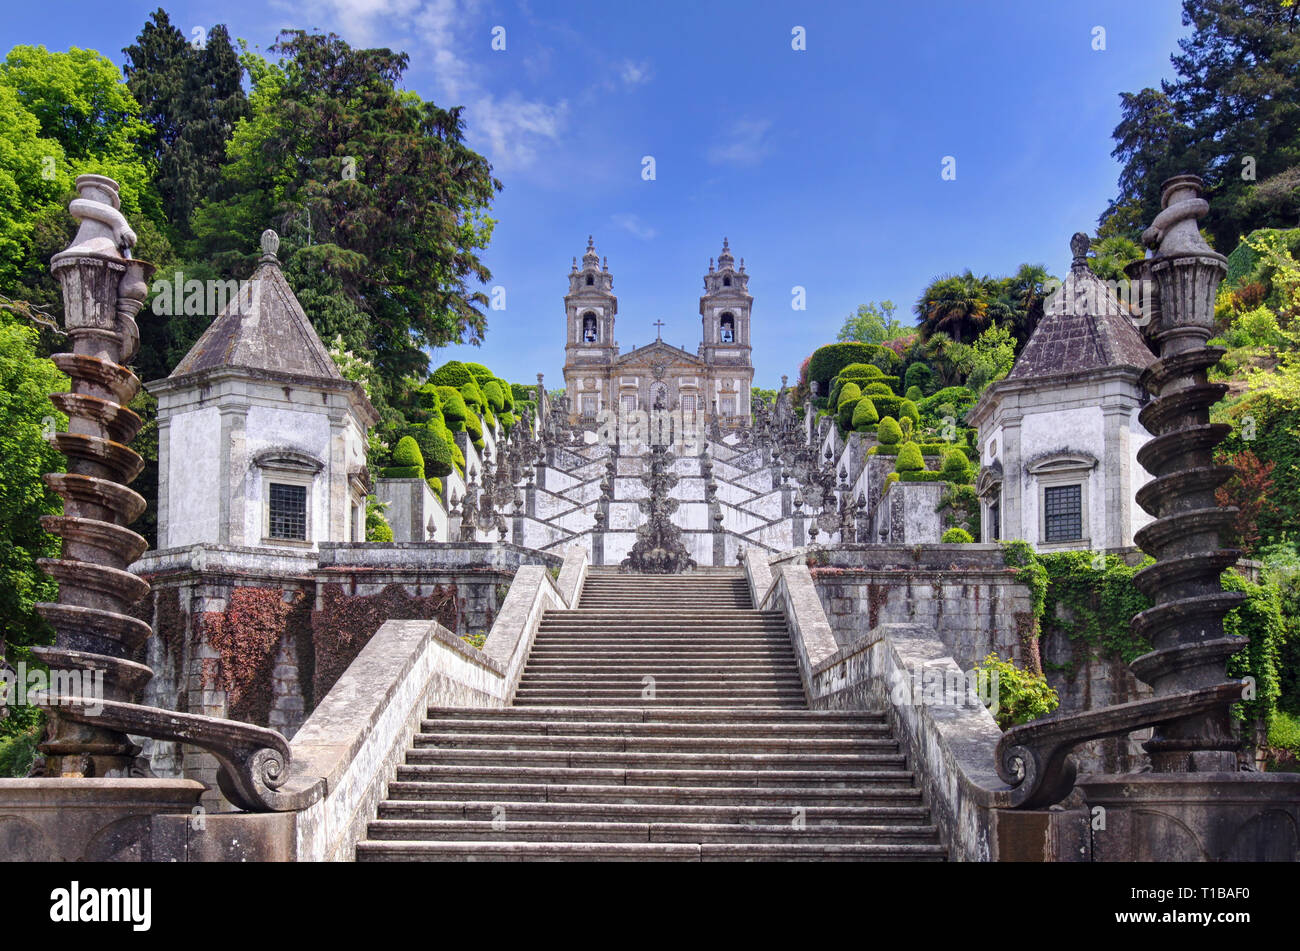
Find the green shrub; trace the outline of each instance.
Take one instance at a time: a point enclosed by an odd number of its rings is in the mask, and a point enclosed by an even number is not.
[[[907,388],[905,395],[905,398],[915,403],[924,398],[924,395],[921,389],[917,386],[914,385]]]
[[[968,482],[970,466],[965,454],[958,450],[951,449],[944,452],[940,470],[948,481],[960,483]]]
[[[862,390],[863,394],[870,396],[877,395],[892,396],[893,392],[887,384],[879,381],[873,381],[865,385]]]
[[[511,383],[509,385],[515,403],[531,402],[535,401],[536,393],[536,388],[530,385]]]
[[[495,378],[495,374],[483,364],[467,362],[463,365],[477,383],[481,386],[488,381]]]
[[[873,431],[879,421],[879,417],[871,400],[864,398],[857,401],[854,407],[851,422],[851,428],[857,432],[866,432]]]
[[[496,385],[501,389],[503,402],[503,409],[506,411],[513,411],[515,406],[515,400],[511,384],[499,378],[495,378]]]
[[[911,419],[914,424],[920,424],[920,416],[918,407],[913,401],[906,399],[902,399],[900,407],[900,420],[904,417]]]
[[[912,482],[947,482],[942,473],[934,470],[917,470],[905,471],[901,473],[901,481]]]
[[[878,379],[884,375],[880,367],[869,363],[853,363],[841,369],[837,377],[844,380],[867,381]]]
[[[913,440],[914,428],[914,424],[910,417],[904,416],[898,419],[902,436],[902,442],[906,443]]]
[[[421,408],[432,410],[441,409],[441,401],[438,391],[438,387],[432,383],[425,383],[417,389],[416,402]]]
[[[857,342],[848,342],[827,345],[819,348],[809,358],[807,378],[810,382],[818,382],[828,393],[828,383],[845,368],[855,363],[867,363],[875,365],[884,370],[891,369],[894,364],[889,361],[898,359],[892,351],[876,345]]]
[[[946,416],[951,416],[960,421],[969,409],[973,407],[978,398],[974,392],[964,387],[946,387],[916,404],[919,412],[928,417],[940,419]]]
[[[454,441],[444,426],[436,429],[431,426],[427,429],[432,438],[428,445],[428,451],[424,452],[424,465],[426,476],[438,478],[450,474],[455,465]]]
[[[901,473],[912,471],[924,471],[924,462],[917,444],[913,442],[906,442],[900,447],[894,468]]]
[[[38,753],[37,746],[41,741],[44,733],[44,724],[42,720],[31,726],[0,737],[0,778],[25,778],[29,773]]]
[[[373,497],[368,497],[366,505],[366,541],[375,542],[391,543],[394,539],[393,532],[384,515],[385,504],[377,502]]]
[[[942,543],[955,544],[965,544],[973,542],[972,536],[965,530],[959,527],[953,527],[948,529],[942,534],[941,539]]]
[[[386,479],[412,479],[419,478],[423,480],[425,471],[423,466],[393,466],[384,468],[381,471],[382,477]]]
[[[429,382],[438,387],[447,386],[457,388],[474,381],[474,377],[466,365],[458,361],[449,361],[437,369],[429,378]]]
[[[883,446],[890,446],[898,444],[902,441],[902,434],[898,422],[893,417],[885,416],[880,421],[876,430],[879,443]]]
[[[465,427],[464,423],[471,413],[463,397],[457,389],[449,386],[437,386],[437,392],[442,404],[442,413],[447,426],[453,432],[462,431]]]
[[[975,670],[979,679],[981,699],[990,698],[989,708],[999,726],[1005,730],[1014,725],[1022,724],[1049,714],[1059,706],[1059,697],[1042,676],[1016,667],[1010,661],[1002,661],[995,652],[988,655]],[[995,684],[997,693],[994,699],[993,692]]]
[[[420,448],[416,440],[409,436],[404,436],[399,441],[393,451],[392,457],[394,466],[423,467],[424,461]]]
[[[443,487],[442,479],[436,477],[430,477],[426,481],[430,488],[439,499],[442,499]]]
[[[904,376],[904,383],[909,391],[914,388],[927,392],[933,385],[933,372],[930,366],[923,362],[914,362],[908,366]]]
[[[1300,757],[1300,716],[1293,715],[1282,711],[1277,711],[1269,728],[1268,737],[1269,745],[1274,748],[1286,750]]]
[[[888,486],[900,481],[900,474],[897,472],[891,472],[886,475],[885,482],[887,487]]]
[[[836,404],[837,409],[843,406],[845,402],[851,402],[861,398],[863,394],[858,385],[850,381],[843,384],[839,392]]]
[[[836,419],[842,434],[851,431],[853,427],[853,419],[857,405],[868,401],[859,396],[855,399],[845,399],[840,402],[836,415]]]
[[[503,412],[506,406],[505,395],[499,383],[494,379],[488,379],[481,387],[483,394],[492,410],[497,413]]]
[[[458,388],[468,407],[481,415],[487,407],[487,401],[477,383],[472,380]]]

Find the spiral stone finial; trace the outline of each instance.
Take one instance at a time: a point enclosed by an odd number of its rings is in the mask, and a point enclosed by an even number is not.
[[[1231,533],[1236,509],[1217,505],[1214,490],[1232,476],[1233,468],[1214,463],[1213,452],[1231,427],[1209,422],[1209,408],[1223,397],[1227,385],[1207,382],[1207,370],[1218,362],[1224,350],[1205,345],[1214,327],[1213,311],[1216,290],[1227,270],[1226,259],[1209,248],[1200,235],[1196,222],[1208,211],[1197,176],[1181,175],[1167,181],[1162,188],[1162,211],[1142,237],[1156,252],[1140,264],[1141,277],[1157,283],[1160,315],[1147,330],[1161,357],[1144,371],[1140,382],[1155,397],[1138,416],[1154,437],[1138,450],[1138,462],[1155,477],[1137,492],[1137,503],[1157,519],[1134,534],[1136,543],[1157,561],[1135,575],[1135,583],[1155,604],[1133,618],[1133,630],[1150,641],[1154,649],[1131,663],[1135,676],[1151,685],[1157,698],[1184,696],[1195,690],[1226,684],[1225,661],[1246,643],[1224,633],[1223,616],[1243,599],[1242,593],[1223,591],[1219,575],[1237,562],[1241,552],[1221,546],[1220,537]],[[1237,742],[1226,703],[1210,711],[1174,718],[1158,726],[1146,746],[1156,772],[1197,772],[1235,769]]]

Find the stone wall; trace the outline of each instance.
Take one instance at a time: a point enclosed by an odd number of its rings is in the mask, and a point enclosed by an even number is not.
[[[1144,698],[1151,692],[1135,678],[1117,654],[1101,651],[1050,632],[1039,641],[1036,659],[1026,639],[1032,628],[1032,601],[1029,591],[1004,564],[1000,547],[994,544],[919,546],[862,545],[821,549],[810,547],[785,554],[773,562],[806,561],[838,645],[851,644],[880,624],[917,624],[937,634],[961,669],[970,670],[992,651],[1028,670],[1040,662],[1048,681],[1060,698],[1059,712],[1079,712]],[[1080,773],[1138,771],[1147,761],[1141,745],[1151,731],[1139,731],[1127,738],[1097,740],[1075,751]]]
[[[518,568],[528,563],[558,569],[562,559],[506,545],[473,542],[454,545],[340,543],[301,553],[209,545],[150,552],[132,568],[152,583],[152,593],[137,607],[137,614],[152,624],[155,635],[146,642],[144,660],[156,671],[143,701],[161,707],[269,726],[292,738],[323,696],[384,623],[390,620],[433,620],[460,636],[488,633]],[[157,776],[194,778],[209,787],[202,802],[210,811],[221,807],[221,798],[215,789],[216,763],[209,753],[177,743],[143,740],[144,754]]]

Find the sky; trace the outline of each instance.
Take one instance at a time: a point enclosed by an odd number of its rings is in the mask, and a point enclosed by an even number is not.
[[[355,46],[386,46],[410,53],[404,86],[443,106],[463,105],[468,142],[489,159],[505,187],[493,203],[494,236],[483,257],[504,297],[504,310],[490,310],[484,345],[435,350],[434,361],[475,359],[511,381],[562,386],[566,275],[590,235],[609,264],[619,305],[615,336],[624,351],[652,341],[662,319],[664,340],[696,351],[702,277],[726,236],[750,274],[755,386],[774,387],[818,346],[833,341],[846,316],[868,301],[892,300],[908,324],[919,292],[936,276],[965,270],[1003,276],[1027,261],[1064,274],[1074,231],[1091,231],[1114,191],[1119,168],[1110,154],[1121,94],[1171,77],[1170,55],[1184,34],[1178,0],[912,0],[908,2],[716,2],[712,0],[513,2],[482,0],[166,0],[161,4],[186,35],[222,21],[234,36],[265,52],[281,28],[328,29]],[[18,44],[95,48],[117,63],[158,2],[7,3],[0,34],[0,52]],[[795,288],[803,288],[806,310],[794,309]]]

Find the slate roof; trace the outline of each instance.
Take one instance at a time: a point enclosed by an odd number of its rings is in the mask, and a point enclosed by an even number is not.
[[[239,294],[229,302],[170,375],[172,379],[219,367],[231,367],[339,382],[345,382],[328,351],[306,316],[282,272],[272,246],[264,239],[264,252],[252,277],[241,284]]]
[[[1144,341],[1127,306],[1117,299],[1108,286],[1093,274],[1077,247],[1074,262],[1059,291],[1048,302],[1045,312],[1006,379],[1023,380],[1100,369],[1126,366],[1142,370],[1157,359]]]

